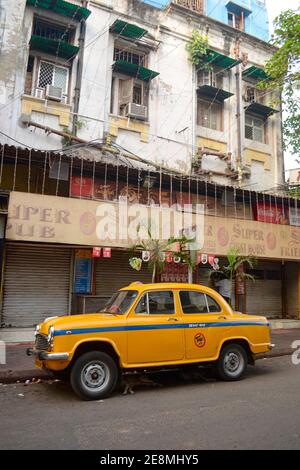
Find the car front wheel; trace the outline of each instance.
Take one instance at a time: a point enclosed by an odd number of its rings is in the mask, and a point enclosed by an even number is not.
[[[222,380],[229,381],[234,381],[238,380],[242,378],[246,370],[248,361],[246,352],[244,348],[238,344],[232,344],[229,344],[222,349],[217,365],[216,369],[219,376]]]
[[[84,400],[95,400],[108,397],[113,392],[117,385],[119,373],[117,365],[111,356],[103,352],[95,351],[91,351],[80,356],[76,361],[71,371],[70,380],[72,388],[79,397]]]

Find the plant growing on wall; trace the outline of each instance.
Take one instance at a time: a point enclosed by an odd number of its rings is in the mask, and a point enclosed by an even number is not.
[[[195,267],[195,263],[192,259],[188,248],[188,244],[194,242],[194,238],[189,238],[184,235],[180,237],[171,237],[167,240],[162,240],[154,239],[151,232],[151,227],[146,228],[148,237],[144,240],[140,238],[140,231],[141,227],[139,226],[137,230],[140,239],[131,249],[129,263],[132,268],[138,271],[141,269],[143,260],[137,256],[138,252],[142,252],[147,253],[148,257],[147,262],[148,268],[152,273],[152,283],[156,282],[158,276],[163,270],[167,262],[166,255],[168,252],[172,252],[173,259],[181,260],[179,261],[185,263],[192,269]]]
[[[218,271],[212,270],[210,272],[209,277],[215,281],[224,278],[229,280],[230,284],[230,299],[232,298],[233,290],[233,281],[238,277],[243,280],[250,280],[254,282],[255,280],[254,276],[245,272],[243,268],[247,266],[251,269],[256,265],[257,259],[253,256],[241,256],[238,249],[233,248],[228,251],[227,256],[227,264],[221,267]]]
[[[63,130],[63,132],[70,135],[70,138],[66,137],[62,137],[62,143],[63,147],[66,147],[72,144],[73,140],[72,138],[73,134],[69,129],[68,127],[64,127]],[[78,131],[84,126],[85,122],[81,120],[77,119],[76,122],[76,132]]]
[[[188,51],[190,60],[194,66],[198,69],[206,70],[210,70],[212,69],[211,65],[207,64],[204,59],[207,54],[209,46],[208,43],[208,36],[203,34],[197,30],[193,30],[192,35],[186,47],[187,51]]]

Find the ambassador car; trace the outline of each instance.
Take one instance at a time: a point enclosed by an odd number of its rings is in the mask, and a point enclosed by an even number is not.
[[[90,400],[108,397],[115,390],[122,372],[130,370],[176,367],[191,364],[213,366],[219,377],[227,382],[242,379],[248,364],[254,364],[255,357],[259,354],[268,352],[271,348],[269,323],[265,317],[241,314],[233,311],[226,301],[215,291],[205,286],[173,283],[147,284],[136,282],[117,291],[103,309],[97,313],[48,318],[36,328],[35,348],[27,350],[28,355],[35,355],[37,367],[51,370],[57,377],[69,379],[73,389],[81,399]]]

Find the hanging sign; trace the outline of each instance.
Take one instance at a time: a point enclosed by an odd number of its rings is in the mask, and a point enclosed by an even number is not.
[[[149,262],[150,258],[150,252],[148,251],[143,251],[142,254],[142,260],[145,262]]]
[[[215,255],[213,255],[209,254],[208,257],[208,262],[212,267],[215,263]]]
[[[103,248],[103,258],[111,258],[111,248]]]
[[[101,248],[99,247],[93,247],[93,249],[92,254],[93,258],[100,258],[101,256]]]
[[[203,264],[207,264],[208,260],[208,255],[203,253],[201,254],[199,254],[198,257],[198,262]]]

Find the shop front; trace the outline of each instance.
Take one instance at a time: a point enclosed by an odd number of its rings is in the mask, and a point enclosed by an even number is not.
[[[147,263],[143,261],[141,271],[134,271],[129,264],[129,249],[136,242],[133,238],[139,220],[134,218],[130,208],[125,215],[120,212],[121,205],[116,202],[93,201],[15,192],[11,192],[6,229],[6,249],[2,287],[1,325],[19,327],[32,326],[48,316],[95,311],[103,306],[106,300],[118,289],[134,281],[151,282],[151,276]],[[297,317],[299,313],[299,293],[300,227],[282,226],[263,222],[211,216],[206,215],[199,240],[203,240],[202,247],[198,252],[200,258],[193,282],[210,285],[209,273],[218,258],[220,264],[225,262],[229,248],[238,248],[240,254],[256,256],[258,261],[255,283],[247,282],[242,290],[240,285],[238,293],[243,306],[236,304],[238,309],[255,314],[262,314],[271,317]],[[187,265],[171,261],[162,275],[162,282],[188,282]],[[149,207],[138,206],[144,220],[149,221]],[[163,217],[167,219],[168,213],[164,208]]]

